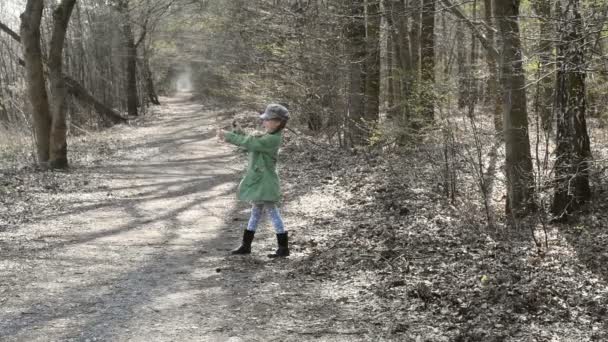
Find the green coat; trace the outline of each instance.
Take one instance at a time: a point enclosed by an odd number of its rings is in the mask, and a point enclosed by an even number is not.
[[[278,155],[278,151],[282,141],[281,133],[273,134],[266,134],[259,137],[228,132],[225,134],[226,142],[245,148],[249,151],[249,158],[247,172],[239,185],[238,194],[239,200],[255,202],[259,201],[278,202],[280,199],[280,184],[276,169]]]

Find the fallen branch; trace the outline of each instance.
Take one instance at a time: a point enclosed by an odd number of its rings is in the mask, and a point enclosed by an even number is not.
[[[64,75],[66,84],[68,88],[68,92],[75,97],[80,100],[94,107],[95,111],[109,119],[113,124],[126,123],[128,120],[120,115],[115,111],[97,100],[81,85],[76,81],[69,77]]]
[[[21,43],[21,39],[19,35],[8,27],[8,26],[0,22],[0,29],[5,32],[15,40],[20,43]]]
[[[500,55],[496,48],[493,46],[493,42],[490,42],[487,38],[470,19],[465,16],[460,10],[457,5],[452,4],[449,0],[442,0],[442,1],[446,7],[446,9],[453,13],[455,16],[463,20],[466,25],[471,29],[473,33],[481,43],[488,53],[492,55],[496,60],[500,60]]]
[[[120,114],[99,101],[89,92],[79,82],[64,74],[65,81],[68,88],[68,92],[76,98],[86,104],[94,107],[96,111],[114,124],[126,123],[128,120],[120,115]],[[6,25],[0,22],[0,29],[6,33],[16,41],[21,43],[21,37],[16,32],[12,30]],[[25,61],[18,57],[18,64],[25,67]]]

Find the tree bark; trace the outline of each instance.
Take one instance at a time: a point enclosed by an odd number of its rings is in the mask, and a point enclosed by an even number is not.
[[[346,28],[346,32],[349,55],[349,89],[348,110],[349,134],[352,144],[361,144],[365,132],[361,129],[362,119],[364,118],[365,102],[364,98],[365,92],[365,84],[364,63],[366,56],[365,36],[366,32],[364,18],[364,4],[363,0],[355,0],[349,5],[350,11],[350,17]]]
[[[421,87],[421,94],[422,120],[430,124],[434,119],[435,97],[434,91],[435,79],[435,16],[436,0],[423,0],[422,16],[421,35],[421,81],[419,86]]]
[[[394,79],[393,86],[395,94],[394,102],[397,107],[395,111],[400,113],[403,120],[407,115],[407,100],[412,89],[413,81],[417,78],[417,74],[414,70],[411,46],[411,36],[409,28],[408,18],[406,14],[407,9],[403,0],[392,0],[391,20],[393,29],[391,31],[395,54],[394,63],[397,67],[394,73]]]
[[[468,90],[467,94],[468,98],[468,115],[472,118],[478,99],[478,84],[476,74],[478,58],[478,47],[474,31],[471,34],[471,43],[470,60],[468,64],[468,71],[467,86]],[[473,20],[477,21],[477,0],[474,0],[472,10]]]
[[[379,0],[380,7],[379,11],[380,19],[379,49],[380,59],[380,71],[379,108],[379,122],[385,122],[388,115],[388,111],[392,103],[392,84],[391,80],[392,76],[392,45],[389,40],[390,36],[390,22],[387,14],[389,6],[387,6],[387,0]]]
[[[120,0],[117,7],[119,12],[122,16],[123,23],[122,25],[125,44],[125,51],[126,59],[125,63],[126,85],[127,107],[127,111],[129,115],[136,116],[138,115],[138,102],[137,79],[137,49],[130,19],[129,11],[128,0]]]
[[[556,159],[555,166],[556,178],[553,201],[551,210],[553,214],[560,218],[566,218],[574,212],[581,209],[591,196],[591,190],[589,182],[589,173],[591,156],[590,141],[587,130],[586,121],[585,81],[586,75],[584,44],[585,37],[583,19],[579,11],[579,0],[559,0],[557,8],[560,18],[558,26],[559,39],[557,45],[557,65],[556,110],[557,114]]]
[[[468,75],[467,60],[466,55],[465,32],[461,22],[458,22],[457,26],[456,39],[457,50],[456,55],[457,66],[458,98],[458,108],[463,109],[467,106],[468,94],[467,84],[466,83]]]
[[[412,14],[412,21],[410,29],[410,55],[412,78],[412,82],[418,82],[420,77],[420,64],[421,56],[420,58],[421,40],[421,30],[422,0],[411,0],[409,9]]]
[[[44,4],[42,0],[28,0],[25,11],[21,14],[21,24],[20,28],[25,62],[27,87],[29,100],[30,100],[34,124],[38,162],[43,166],[46,166],[49,159],[49,136],[51,124],[51,115],[49,111],[48,98],[45,82],[40,39],[41,37],[40,26]]]
[[[153,80],[152,73],[149,62],[149,49],[146,45],[146,38],[148,31],[148,16],[142,25],[142,31],[139,37],[135,43],[135,51],[143,44],[142,53],[142,63],[141,67],[144,80],[144,84],[146,93],[149,101],[154,105],[160,105],[160,102],[154,86],[154,82]]]
[[[534,208],[533,197],[533,182],[532,163],[528,130],[528,122],[524,71],[518,19],[520,0],[495,1],[495,13],[502,42],[501,75],[501,80],[503,91],[503,114],[506,160],[507,195],[506,212],[516,217],[525,215]]]
[[[67,147],[67,127],[66,116],[67,106],[66,102],[68,92],[62,70],[63,62],[63,48],[67,29],[72,11],[76,0],[63,0],[56,8],[53,12],[53,29],[49,52],[49,58],[48,62],[51,97],[51,105],[52,121],[50,139],[50,151],[49,166],[52,168],[68,168]]]
[[[379,117],[380,75],[381,77],[380,62],[380,33],[381,25],[379,5],[376,1],[372,1],[366,0],[366,48],[365,71],[365,118],[367,123],[370,124],[378,121]]]
[[[498,76],[497,58],[493,53],[487,52],[486,55],[486,62],[489,73],[489,76],[487,82],[487,90],[486,103],[490,103],[493,104],[493,114],[495,131],[498,133],[502,133],[503,128],[502,121],[502,100],[500,94]],[[493,47],[495,43],[494,30],[493,7],[493,0],[484,0],[484,18],[487,26],[486,35],[487,40]]]
[[[144,48],[143,59],[142,63],[143,71],[145,79],[145,83],[148,100],[154,105],[160,105],[160,102],[154,86],[154,83],[150,67],[148,55],[148,49]]]
[[[552,116],[553,110],[553,89],[555,82],[555,77],[551,76],[552,74],[550,67],[554,60],[554,55],[553,51],[554,47],[552,42],[553,32],[551,20],[551,0],[536,0],[532,2],[534,10],[539,18],[540,22],[540,39],[538,47],[538,53],[540,65],[539,68],[539,76],[542,77],[538,80],[539,84],[537,97],[539,101],[538,105],[541,122],[543,130],[548,133],[551,131],[553,120]]]

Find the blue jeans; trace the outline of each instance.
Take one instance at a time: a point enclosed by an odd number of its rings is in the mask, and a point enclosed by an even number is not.
[[[278,234],[282,234],[286,232],[284,226],[279,210],[275,202],[257,202],[253,204],[250,218],[248,223],[247,230],[255,232],[262,217],[263,213],[265,209],[268,211],[270,218],[276,233]]]

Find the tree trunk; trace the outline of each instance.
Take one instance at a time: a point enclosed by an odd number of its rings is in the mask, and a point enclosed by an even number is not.
[[[365,119],[368,124],[372,124],[378,121],[379,117],[379,107],[380,103],[379,99],[380,91],[380,36],[381,22],[380,17],[379,4],[375,1],[366,0],[366,48],[365,71]]]
[[[435,27],[435,16],[436,0],[423,0],[421,33],[421,81],[419,86],[421,87],[421,105],[422,111],[421,115],[424,122],[431,123],[434,119],[435,98],[434,94],[435,76],[435,37],[434,33]]]
[[[458,109],[464,109],[467,105],[468,95],[468,90],[466,81],[468,76],[467,63],[466,53],[465,34],[464,28],[461,22],[458,22],[456,28],[457,29],[456,36],[456,47],[457,51],[456,56],[457,65],[458,99]]]
[[[389,40],[390,36],[390,25],[387,13],[389,6],[387,6],[387,0],[380,0],[380,9],[379,13],[380,17],[379,52],[380,56],[380,68],[379,111],[379,121],[384,122],[387,117],[388,110],[391,106],[392,98],[392,84],[391,80],[392,76],[392,52],[391,54],[392,45]]]
[[[497,61],[495,57],[492,53],[486,52],[486,62],[489,73],[487,84],[487,89],[486,104],[493,104],[493,114],[495,131],[499,133],[503,131],[502,122],[502,100],[499,94],[499,87],[498,76]],[[492,44],[495,42],[494,33],[493,5],[493,0],[484,0],[484,13],[485,21],[488,26],[486,33],[487,40]]]
[[[410,32],[410,47],[411,75],[409,75],[414,83],[419,81],[420,64],[421,36],[421,15],[422,11],[421,7],[422,3],[422,0],[411,0],[409,9],[412,14],[412,20]]]
[[[29,100],[30,100],[34,124],[38,162],[45,167],[49,159],[49,136],[51,124],[51,115],[49,111],[48,99],[43,68],[41,46],[40,41],[41,35],[40,30],[40,26],[44,4],[42,0],[28,0],[25,11],[21,14],[21,37],[25,62],[27,87]]]
[[[468,115],[472,118],[477,103],[478,97],[478,87],[476,75],[478,54],[478,47],[475,33],[471,31],[471,43],[470,60],[468,64],[467,85],[468,90],[467,94],[468,98]],[[474,0],[472,9],[473,15],[473,20],[477,22],[477,0]]]
[[[65,38],[70,16],[76,0],[63,0],[56,8],[53,12],[53,29],[49,52],[49,78],[50,82],[52,122],[50,140],[50,151],[49,166],[52,168],[68,168],[67,147],[67,142],[66,138],[67,132],[66,114],[67,108],[67,88],[62,71],[63,59],[63,49]]]
[[[533,187],[532,164],[528,131],[528,123],[525,84],[518,17],[520,0],[495,1],[495,16],[497,20],[502,43],[501,74],[501,80],[503,91],[503,115],[506,158],[507,197],[506,212],[516,217],[527,214],[533,207]]]
[[[355,0],[350,5],[350,16],[348,24],[346,28],[346,35],[348,39],[347,48],[349,52],[349,91],[348,110],[349,132],[351,143],[356,144],[361,144],[365,132],[361,128],[362,120],[364,116],[365,102],[364,98],[365,92],[365,78],[363,65],[366,55],[365,37],[366,33],[364,18],[364,5],[363,0]]]
[[[395,54],[394,63],[398,67],[393,71],[394,79],[393,86],[395,93],[394,103],[398,107],[395,111],[399,113],[402,119],[407,116],[406,102],[412,89],[413,81],[418,76],[414,71],[411,46],[411,36],[408,23],[408,16],[405,14],[407,10],[403,0],[392,0],[391,21],[393,25],[392,36],[392,41],[394,46]]]
[[[551,66],[553,62],[554,58],[552,38],[553,36],[551,18],[551,0],[534,0],[532,3],[534,10],[539,18],[540,22],[540,39],[538,47],[539,63],[540,61],[539,72],[540,77],[538,89],[539,93],[537,97],[539,101],[537,105],[539,109],[539,113],[541,120],[543,130],[548,134],[551,130],[552,126],[553,100],[553,90],[555,79],[552,75]]]
[[[591,156],[590,141],[587,131],[585,116],[586,112],[585,91],[585,37],[583,21],[579,11],[579,0],[560,0],[557,6],[558,13],[560,18],[558,26],[559,39],[557,45],[557,80],[556,95],[557,129],[557,141],[555,169],[556,175],[556,183],[551,211],[555,215],[561,218],[565,218],[582,207],[591,198],[591,191],[589,181],[589,172]]]
[[[125,63],[126,85],[127,107],[127,111],[129,115],[136,116],[138,115],[138,102],[137,79],[137,49],[130,19],[129,11],[128,0],[120,0],[117,7],[122,16],[123,24],[122,26],[125,43],[125,56],[126,60]]]
[[[144,45],[143,62],[143,71],[145,79],[146,90],[148,98],[151,103],[155,105],[160,105],[160,102],[154,86],[154,80],[153,82],[152,72],[150,68],[148,53],[148,49]]]

